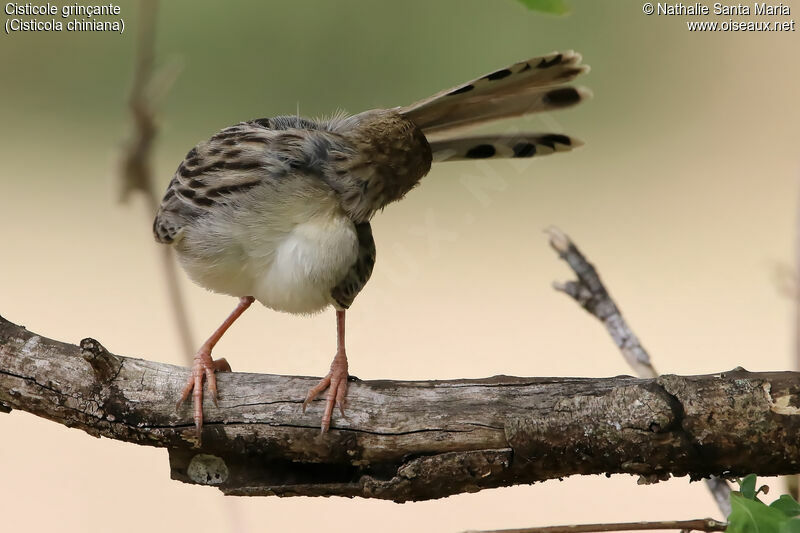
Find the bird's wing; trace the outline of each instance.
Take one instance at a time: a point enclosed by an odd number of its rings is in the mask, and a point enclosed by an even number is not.
[[[234,202],[249,190],[270,179],[278,179],[290,173],[320,174],[325,163],[328,140],[332,133],[318,130],[322,126],[312,121],[290,116],[254,120],[226,128],[191,150],[180,165],[168,186],[155,219],[153,229],[156,240],[163,243],[173,242],[186,224],[213,210],[216,204]]]
[[[370,222],[364,222],[355,225],[359,244],[357,260],[350,269],[344,279],[332,289],[331,295],[337,304],[343,309],[347,309],[366,284],[372,273],[376,258],[376,249],[372,233]]]

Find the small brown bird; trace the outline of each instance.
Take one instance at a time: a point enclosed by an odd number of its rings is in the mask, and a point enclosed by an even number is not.
[[[504,157],[525,158],[570,150],[581,143],[563,134],[522,133],[474,136],[462,135],[463,129],[491,121],[574,106],[589,96],[588,90],[564,85],[589,68],[580,64],[581,56],[571,51],[539,57],[511,65],[408,106],[375,110],[323,120],[310,120],[294,116],[257,119],[227,128],[191,149],[170,182],[154,222],[155,240],[173,246],[184,269],[195,283],[213,291],[241,298],[235,310],[199,349],[178,407],[192,394],[197,437],[201,438],[204,377],[216,405],[218,393],[214,372],[231,368],[224,359],[211,360],[212,349],[232,323],[256,300],[274,310],[300,314],[316,313],[332,305],[336,309],[338,344],[330,371],[306,396],[303,409],[323,391],[329,389],[320,429],[328,431],[335,404],[343,413],[349,372],[345,348],[345,313],[372,274],[376,251],[369,220],[377,211],[408,193],[429,170],[432,162]]]

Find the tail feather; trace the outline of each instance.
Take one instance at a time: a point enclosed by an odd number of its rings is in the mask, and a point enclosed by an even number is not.
[[[426,133],[474,125],[484,122],[574,105],[591,94],[586,90],[563,86],[569,81],[589,70],[588,66],[580,65],[581,55],[569,50],[563,53],[556,53],[523,61],[447,90],[398,110],[402,114],[412,121]]]
[[[522,133],[514,135],[491,135],[463,137],[430,142],[434,162],[474,159],[497,158],[526,158],[571,150],[582,145],[581,141],[566,135],[549,133],[545,134]]]
[[[556,110],[574,106],[591,97],[591,92],[587,89],[568,86],[552,88],[535,88],[525,92],[496,97],[492,96],[486,96],[479,100],[450,108],[441,107],[431,112],[429,116],[434,117],[433,112],[438,113],[434,122],[422,131],[427,137],[431,137],[444,134],[448,136],[452,135],[455,131],[502,119],[516,117],[536,113]]]

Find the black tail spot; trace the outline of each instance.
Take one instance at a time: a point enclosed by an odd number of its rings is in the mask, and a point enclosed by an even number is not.
[[[470,91],[474,89],[474,86],[471,84],[469,84],[454,90],[449,93],[449,95],[456,95],[465,93]]]
[[[485,76],[485,79],[492,80],[497,80],[502,79],[511,75],[511,71],[506,68],[497,71]]]
[[[574,77],[583,72],[584,70],[583,68],[579,68],[567,68],[560,72],[556,77],[556,79],[566,79]]]
[[[536,152],[536,148],[534,144],[526,142],[521,142],[514,145],[513,148],[514,157],[517,158],[518,157],[522,158],[534,156]]]
[[[573,87],[555,89],[547,93],[544,97],[544,103],[558,107],[563,107],[575,104],[581,101],[580,93]]]
[[[549,134],[542,136],[541,141],[543,143],[551,144],[556,143],[571,146],[572,142],[570,137],[560,134]]]
[[[481,158],[489,158],[495,156],[496,150],[494,146],[490,144],[482,144],[473,147],[466,152],[465,157],[468,158],[480,159]]]
[[[549,61],[544,57],[537,66],[537,68],[548,68],[558,64],[561,62],[563,57],[562,54],[558,54]]]

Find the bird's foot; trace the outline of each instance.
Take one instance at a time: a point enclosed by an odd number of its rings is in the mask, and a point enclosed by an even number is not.
[[[324,412],[321,423],[321,433],[326,433],[330,426],[334,406],[338,406],[343,417],[348,383],[348,365],[346,356],[343,351],[335,355],[330,372],[314,387],[310,389],[303,403],[303,411],[305,412],[307,405],[311,402],[321,393],[327,389],[328,390]]]
[[[201,435],[203,420],[203,378],[208,382],[208,388],[215,406],[218,405],[218,395],[216,379],[216,372],[230,372],[231,368],[228,362],[223,358],[212,360],[210,349],[201,348],[195,356],[192,371],[176,406],[177,410],[192,394],[196,435],[199,443],[201,439]]]

